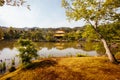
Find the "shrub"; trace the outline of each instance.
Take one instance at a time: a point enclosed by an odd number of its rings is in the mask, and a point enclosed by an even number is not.
[[[37,55],[37,50],[34,46],[32,42],[29,40],[22,39],[18,40],[18,42],[20,46],[18,49],[19,49],[20,53],[18,56],[19,56],[22,62],[23,69],[24,68],[26,68],[30,66],[31,62],[31,61],[33,58],[37,58],[38,54]]]

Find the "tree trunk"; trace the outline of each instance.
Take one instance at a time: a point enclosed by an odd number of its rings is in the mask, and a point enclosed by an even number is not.
[[[90,23],[91,26],[98,35],[101,40],[103,44],[107,55],[110,61],[110,62],[114,63],[118,63],[118,62],[114,56],[111,52],[105,39],[104,38],[99,32],[97,28],[98,26],[98,22],[96,20],[95,25],[96,26],[92,25],[92,23],[88,20],[87,19],[88,23]]]
[[[102,38],[101,40],[103,44],[106,51],[106,53],[110,61],[110,62],[114,63],[118,63],[114,56],[111,52],[105,39]]]

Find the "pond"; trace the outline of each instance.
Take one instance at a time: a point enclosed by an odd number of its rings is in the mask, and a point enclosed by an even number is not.
[[[83,45],[87,45],[83,42],[66,42],[62,43],[56,42],[55,43],[49,42],[37,42],[36,41],[35,46],[39,49],[37,53],[38,53],[38,54],[41,58],[52,57],[60,57],[73,56],[77,56],[75,55],[79,53],[81,54],[85,54],[91,56],[97,56],[100,54],[96,54],[98,53],[93,49],[91,44],[87,44],[88,47],[83,46]],[[15,56],[19,54],[18,48],[17,50],[16,46],[16,42],[12,41],[0,41],[0,63],[5,62],[6,64],[6,70],[8,70],[8,69],[12,64],[12,60],[15,60],[15,66],[18,66],[19,62],[19,60],[17,56]]]

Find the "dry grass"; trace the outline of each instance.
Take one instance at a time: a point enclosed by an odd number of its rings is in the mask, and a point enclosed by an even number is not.
[[[20,69],[14,72],[10,73],[7,74],[0,78],[0,80],[120,80],[120,65],[117,65],[110,63],[106,57],[70,57],[68,58],[52,58],[41,60],[39,60],[33,63],[35,65],[28,70],[20,70]]]

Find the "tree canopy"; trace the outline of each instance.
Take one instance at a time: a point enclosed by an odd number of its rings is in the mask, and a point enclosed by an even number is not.
[[[101,25],[113,22],[115,22],[120,20],[120,0],[62,0],[62,5],[65,9],[66,11],[66,15],[69,20],[73,20],[77,21],[83,19],[85,19],[83,20],[87,22],[85,23],[89,23],[89,24],[93,29],[100,39],[103,44],[106,51],[106,55],[107,54],[110,61],[115,63],[117,62],[114,56],[111,52],[109,48],[108,43],[107,44],[105,36],[103,36],[98,29],[100,28],[97,28]]]
[[[0,0],[0,6],[6,5],[15,6],[19,6],[17,7],[22,6],[28,7],[26,8],[30,10],[31,10],[30,7],[30,5],[26,4],[28,5],[24,4],[28,1],[24,0]]]
[[[95,24],[100,25],[102,23],[104,23],[112,21],[120,20],[120,11],[119,13],[120,5],[120,0],[62,0],[62,5],[66,10],[66,15],[68,18],[69,19],[79,21],[77,20],[83,19],[87,22],[93,25],[97,25]]]

